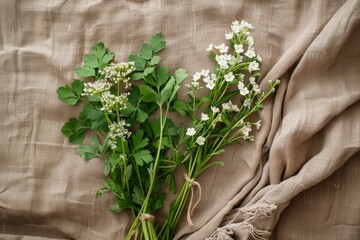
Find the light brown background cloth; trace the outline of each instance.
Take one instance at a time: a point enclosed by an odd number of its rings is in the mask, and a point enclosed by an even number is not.
[[[156,32],[163,32],[168,44],[167,50],[161,54],[164,63],[174,70],[182,66],[191,74],[202,69],[213,67],[205,51],[209,43],[222,43],[232,21],[244,19],[254,25],[255,48],[263,58],[262,70],[263,88],[267,80],[280,78],[282,83],[277,93],[265,103],[265,108],[258,117],[262,119],[263,126],[254,143],[227,148],[223,157],[226,166],[212,169],[198,179],[204,191],[202,201],[193,218],[195,226],[190,228],[182,219],[175,239],[197,240],[212,236],[216,240],[224,230],[233,232],[234,239],[250,239],[254,236],[266,238],[271,230],[273,239],[341,239],[352,240],[360,238],[360,168],[359,164],[360,132],[360,2],[355,0],[341,1],[210,1],[206,0],[188,1],[144,1],[140,0],[120,1],[2,0],[0,4],[0,190],[0,239],[121,239],[130,222],[128,213],[114,214],[106,210],[113,199],[110,195],[95,200],[95,191],[102,186],[102,164],[98,159],[87,162],[77,155],[60,132],[61,125],[70,117],[76,116],[80,109],[66,106],[56,98],[56,88],[69,83],[74,76],[74,68],[82,64],[83,56],[96,41],[103,41],[110,50],[115,52],[117,61],[124,61],[130,53],[137,52],[141,44]],[[158,212],[159,219],[164,215]],[[232,239],[224,235],[224,239]]]

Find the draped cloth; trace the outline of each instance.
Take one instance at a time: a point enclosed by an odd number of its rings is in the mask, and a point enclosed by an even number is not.
[[[130,213],[113,214],[107,210],[114,200],[110,193],[97,200],[94,193],[103,185],[102,163],[98,158],[87,162],[74,152],[74,146],[69,144],[60,131],[62,124],[79,113],[79,107],[67,107],[56,97],[56,88],[69,83],[75,77],[74,68],[81,65],[83,57],[95,42],[103,41],[108,48],[116,53],[116,61],[125,61],[130,53],[138,52],[141,44],[158,32],[162,32],[169,46],[161,55],[163,64],[169,66],[171,71],[182,67],[191,75],[204,68],[211,69],[214,65],[208,58],[205,50],[210,43],[222,44],[232,21],[245,19],[254,26],[255,49],[263,58],[260,81],[264,89],[268,80],[279,78],[282,82],[277,91],[265,102],[263,110],[253,118],[262,120],[262,127],[255,135],[255,142],[227,147],[221,157],[226,166],[211,168],[197,179],[203,190],[201,202],[192,216],[193,226],[188,226],[185,215],[181,219],[174,239],[209,239],[360,239],[360,184],[359,180],[360,116],[360,4],[359,0],[327,1],[322,0],[308,1],[224,1],[195,0],[191,1],[140,0],[116,1],[86,0],[72,1],[26,0],[22,1],[4,0],[0,2],[0,165],[0,239],[121,239],[131,223]],[[163,220],[166,213],[166,208],[154,214],[156,219]],[[179,186],[185,181],[180,170],[177,177]],[[183,98],[186,92],[185,87],[180,94]]]

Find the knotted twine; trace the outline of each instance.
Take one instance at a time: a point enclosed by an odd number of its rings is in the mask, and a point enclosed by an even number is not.
[[[187,174],[188,173],[184,173],[184,177],[186,181],[190,184],[191,189],[191,193],[190,200],[187,212],[187,220],[189,225],[192,226],[194,225],[191,219],[191,216],[195,210],[197,206],[201,200],[202,194],[202,190],[200,185],[194,178],[190,179]],[[193,203],[194,193],[194,187],[193,189],[194,184],[199,190],[199,195],[197,200],[194,205]]]
[[[155,218],[153,215],[146,213],[141,213],[140,217],[139,215],[139,220],[142,222],[146,220],[151,220],[149,221],[153,222]],[[137,235],[138,233],[139,225],[136,226],[136,227],[131,233],[129,237],[129,239],[132,239],[133,236],[135,236],[134,239],[138,239]]]
[[[142,213],[139,218],[139,219],[141,222],[147,220],[151,220],[149,221],[153,222],[155,218],[153,215],[146,213]]]

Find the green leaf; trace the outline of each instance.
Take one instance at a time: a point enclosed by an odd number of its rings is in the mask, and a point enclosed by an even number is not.
[[[144,43],[141,48],[140,53],[140,57],[145,60],[149,60],[151,59],[153,55],[153,51],[151,46],[148,44],[146,44]]]
[[[170,96],[172,95],[175,82],[175,80],[172,76],[168,82],[167,82],[165,86],[161,92],[161,103],[163,103],[169,100]]]
[[[175,194],[177,190],[175,178],[174,178],[173,174],[168,174],[166,177],[166,182],[169,186],[169,190],[174,194]]]
[[[146,147],[148,144],[149,140],[148,138],[144,138],[143,140],[144,131],[140,129],[132,136],[133,150],[134,151],[135,151],[142,148]]]
[[[184,116],[188,111],[188,105],[190,105],[186,102],[182,100],[179,99],[175,101],[172,107],[180,114]]]
[[[105,54],[106,53],[106,49],[104,45],[104,43],[100,42],[96,43],[92,48],[92,54],[96,56],[98,59],[102,59],[102,58]]]
[[[152,66],[153,66],[159,63],[161,59],[161,57],[157,56],[153,56],[151,59],[149,64]]]
[[[83,106],[83,111],[80,113],[79,118],[81,120],[89,120],[90,122],[90,127],[91,129],[96,131],[101,130],[107,130],[108,128],[106,117],[103,111],[100,110],[99,107],[96,107],[91,104],[88,103]]]
[[[140,88],[141,95],[142,95],[141,99],[145,102],[154,102],[158,104],[159,104],[158,98],[158,94],[150,87],[146,85],[142,85]]]
[[[146,61],[141,58],[137,55],[131,55],[128,57],[128,61],[130,62],[134,62],[135,64],[136,70],[140,71],[144,70],[144,69],[146,65]]]
[[[74,144],[78,144],[83,142],[85,135],[85,131],[89,128],[77,119],[73,118],[70,118],[69,121],[66,122],[61,129],[61,132],[67,137],[68,137],[70,143]]]
[[[128,117],[129,116],[136,112],[137,110],[136,106],[135,108],[131,103],[128,103],[125,109],[121,111],[121,115],[124,116]]]
[[[105,160],[103,168],[104,175],[107,176],[110,174],[111,169],[111,165],[108,159],[106,160]]]
[[[129,102],[134,106],[137,106],[138,102],[139,102],[141,97],[140,90],[137,86],[133,85],[131,85],[131,88],[129,92],[131,94],[128,97]]]
[[[153,86],[156,86],[156,81],[153,77],[152,74],[149,74],[145,76],[144,74],[144,81],[149,84]]]
[[[139,80],[144,78],[144,74],[140,72],[135,72],[130,75],[131,80],[136,80],[134,81]]]
[[[80,97],[83,89],[84,85],[82,81],[78,80],[75,79],[72,83],[72,88],[74,93],[79,97]]]
[[[159,87],[166,83],[168,80],[170,76],[168,73],[168,68],[162,66],[156,73],[156,76],[158,84],[157,86]]]
[[[142,75],[146,76],[150,74],[154,71],[155,68],[153,67],[149,67],[144,70],[144,74]]]
[[[115,166],[121,166],[125,163],[125,159],[122,154],[121,156],[119,153],[115,153],[111,155],[108,159],[109,163]]]
[[[100,156],[99,153],[100,144],[96,134],[94,134],[91,139],[91,141],[90,145],[84,144],[80,144],[75,150],[78,154],[82,156],[84,159],[89,160],[97,157]]]
[[[174,75],[176,82],[178,85],[184,80],[188,77],[188,75],[185,70],[180,68],[181,69],[176,70]]]
[[[152,212],[154,212],[159,209],[162,208],[163,204],[166,199],[166,194],[164,193],[157,193],[154,198],[153,198],[151,203],[151,207],[150,207]]]
[[[142,123],[143,122],[147,119],[148,119],[148,114],[140,109],[138,109],[137,112],[137,116],[136,120]]]
[[[111,53],[107,53],[102,57],[100,65],[106,64],[110,62],[110,61],[114,59],[115,55],[113,52],[109,52]]]
[[[110,189],[108,187],[104,187],[100,189],[96,192],[96,198],[97,198],[103,195],[104,193],[109,191]]]
[[[150,41],[152,49],[155,53],[158,52],[166,47],[166,42],[163,37],[162,33],[158,33],[156,34],[152,37]]]
[[[84,59],[84,64],[86,67],[93,68],[98,68],[99,64],[98,58],[95,55],[91,54],[85,54]]]
[[[75,69],[75,73],[79,76],[84,77],[90,77],[95,76],[95,69],[85,66],[81,67],[79,67]]]
[[[60,86],[57,90],[57,94],[59,99],[63,101],[67,104],[70,105],[74,105],[78,102],[79,98],[76,95],[68,85],[65,86],[61,87]]]
[[[133,189],[134,193],[133,191],[132,198],[133,202],[139,205],[142,205],[143,200],[144,202],[145,197],[142,191],[141,192],[141,188],[137,185],[135,185]]]
[[[144,161],[145,163],[149,163],[153,160],[153,156],[152,158],[150,151],[146,149],[147,150],[142,150],[137,152],[133,154],[133,156],[137,165],[142,166],[143,166]]]
[[[158,138],[160,135],[160,128],[161,128],[160,124],[160,120],[158,119],[156,120],[154,120],[150,122],[151,127],[154,137],[154,139]]]

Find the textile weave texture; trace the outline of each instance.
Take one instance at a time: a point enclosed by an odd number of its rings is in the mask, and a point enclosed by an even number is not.
[[[101,41],[116,54],[116,61],[125,61],[129,54],[139,51],[140,45],[157,32],[162,32],[167,42],[167,49],[161,53],[162,61],[173,70],[182,67],[191,75],[204,68],[211,69],[214,65],[207,57],[206,49],[210,43],[221,44],[225,39],[232,21],[245,19],[254,26],[255,47],[263,59],[261,81],[264,89],[268,80],[280,79],[282,83],[275,94],[265,102],[265,109],[256,117],[262,120],[262,128],[255,136],[255,142],[227,148],[222,157],[226,166],[212,168],[197,179],[203,190],[203,197],[192,218],[194,226],[188,226],[185,217],[180,220],[175,239],[306,239],[349,240],[360,239],[360,153],[360,2],[356,0],[327,1],[323,0],[265,1],[196,0],[188,1],[164,0],[130,0],[124,1],[86,0],[72,1],[58,0],[1,0],[0,6],[0,239],[121,239],[131,223],[130,213],[113,214],[107,210],[114,199],[110,194],[96,200],[95,193],[103,184],[102,162],[98,158],[87,162],[74,152],[74,146],[69,144],[60,131],[62,125],[69,118],[78,114],[79,108],[66,107],[56,96],[56,88],[69,83],[75,76],[74,69],[82,64],[83,55],[89,51],[94,43]],[[156,214],[156,218],[162,220],[166,213],[166,208]],[[182,173],[178,172],[179,185],[183,183]],[[180,95],[184,98],[186,89]]]

